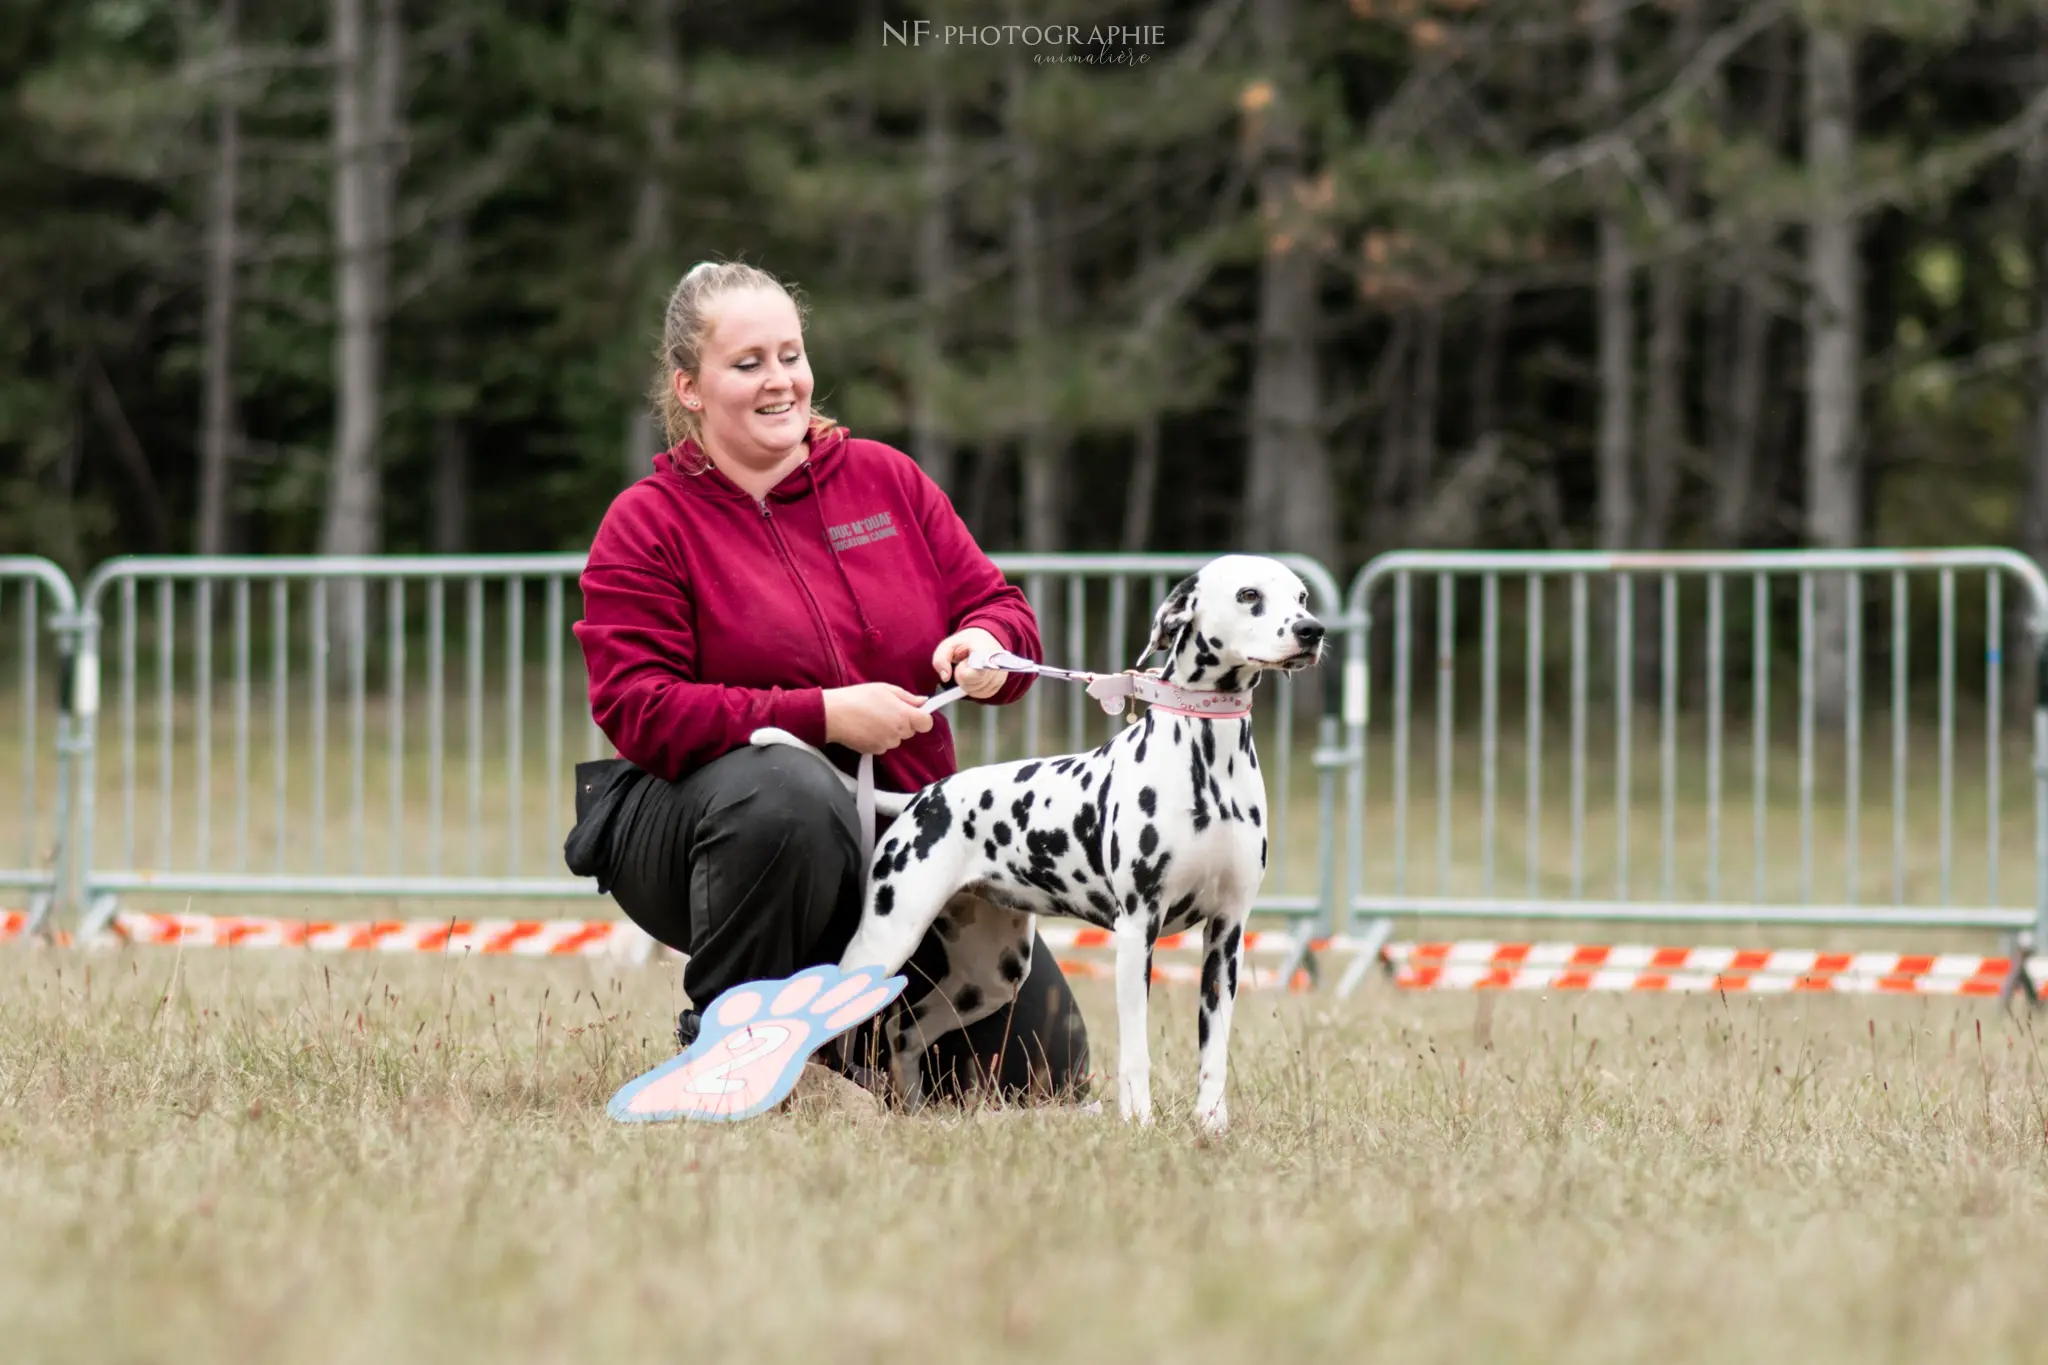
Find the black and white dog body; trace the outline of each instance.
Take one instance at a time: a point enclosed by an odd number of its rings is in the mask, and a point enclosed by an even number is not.
[[[1225,714],[1205,714],[1160,703],[1093,752],[965,769],[911,796],[875,851],[863,919],[839,965],[899,970],[934,926],[947,949],[946,976],[912,1006],[899,1004],[887,1025],[898,1092],[913,1106],[922,1097],[918,1058],[933,1039],[1004,1007],[1029,971],[1036,915],[1070,916],[1113,933],[1119,1032],[1118,1091],[1122,1115],[1145,1124],[1151,1116],[1147,1007],[1153,945],[1158,936],[1203,927],[1204,942],[1200,991],[1198,1117],[1214,1131],[1227,1127],[1226,1054],[1242,958],[1243,926],[1264,875],[1269,833],[1265,787],[1252,735],[1248,696],[1263,672],[1304,670],[1320,660],[1325,627],[1310,614],[1307,588],[1293,572],[1270,558],[1233,555],[1216,559],[1176,586],[1155,613],[1149,651],[1167,656],[1159,677]],[[762,732],[754,742],[798,743],[781,732]],[[1214,705],[1232,693],[1243,697],[1242,709]]]

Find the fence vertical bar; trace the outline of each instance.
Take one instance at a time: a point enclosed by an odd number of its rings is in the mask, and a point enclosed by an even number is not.
[[[1495,880],[1495,834],[1498,752],[1498,637],[1499,631],[1498,576],[1489,572],[1482,578],[1482,730],[1481,753],[1482,803],[1482,894],[1493,895]]]
[[[369,649],[368,583],[362,579],[348,583],[346,598],[349,621],[347,632],[350,699],[350,821],[351,861],[357,876],[365,873],[367,856],[366,837],[367,657]]]
[[[136,581],[131,576],[121,581],[121,667],[123,806],[124,837],[123,850],[124,866],[136,866],[136,792],[137,760],[136,744],[137,676],[137,610]]]
[[[1662,578],[1660,612],[1661,641],[1660,760],[1660,878],[1662,900],[1671,901],[1675,893],[1674,845],[1675,841],[1676,726],[1678,659],[1677,607],[1678,597],[1675,577],[1667,572]]]
[[[1394,773],[1394,876],[1397,893],[1406,892],[1408,767],[1409,759],[1410,653],[1412,624],[1409,575],[1402,573],[1395,577],[1395,704],[1393,753]]]
[[[517,877],[522,843],[523,763],[523,654],[524,580],[516,576],[506,581],[506,668],[507,776],[505,782],[508,840],[506,871],[508,877]]]
[[[211,582],[203,580],[194,584],[196,603],[194,630],[195,638],[195,867],[201,870],[211,869],[211,775],[213,599]]]
[[[1114,673],[1122,670],[1129,622],[1129,580],[1125,575],[1117,574],[1111,579],[1109,587],[1110,598],[1107,639],[1105,645],[1104,672]],[[1105,740],[1113,739],[1121,728],[1121,712],[1105,715]]]
[[[234,629],[235,705],[235,736],[236,800],[235,867],[242,872],[248,871],[249,848],[251,680],[251,657],[250,583],[247,578],[236,578],[232,593]]]
[[[1908,600],[1907,578],[1901,570],[1892,575],[1892,715],[1892,896],[1894,904],[1903,904],[1905,895],[1905,805],[1907,758]]]
[[[1753,903],[1764,904],[1766,896],[1766,805],[1768,777],[1769,660],[1770,636],[1768,585],[1766,574],[1759,572],[1754,575],[1752,589],[1754,615],[1752,633],[1753,746],[1752,761],[1753,815]]]
[[[560,817],[559,795],[564,779],[562,772],[562,712],[566,699],[564,695],[563,637],[565,625],[564,586],[560,576],[550,576],[546,581],[544,608],[546,638],[545,667],[546,711],[544,777],[546,830],[551,839],[565,827]]]
[[[1999,870],[2001,837],[2000,800],[2000,745],[2002,730],[2002,577],[1998,571],[1987,571],[1986,670],[1986,768],[1985,785],[1987,809],[1987,892],[1984,904],[1999,904]]]
[[[1800,895],[1802,903],[1812,903],[1815,685],[1815,665],[1816,651],[1814,605],[1814,582],[1811,573],[1800,573],[1798,580],[1798,770],[1800,849]]]
[[[315,579],[312,590],[311,615],[312,642],[311,647],[312,720],[313,738],[312,761],[313,800],[312,819],[315,871],[324,871],[326,815],[325,753],[328,662],[327,580]]]
[[[1718,901],[1721,831],[1724,677],[1723,643],[1724,631],[1724,576],[1717,571],[1708,578],[1708,618],[1706,642],[1707,726],[1707,803],[1708,845],[1706,875],[1706,897],[1709,902]]]
[[[1526,581],[1527,617],[1525,646],[1527,657],[1525,740],[1526,839],[1525,882],[1528,894],[1533,898],[1539,889],[1543,702],[1543,612],[1544,600],[1542,575],[1529,574]]]
[[[1440,895],[1448,890],[1451,831],[1452,771],[1452,746],[1455,628],[1455,603],[1454,580],[1450,574],[1441,574],[1438,579],[1436,685],[1437,699],[1436,748],[1436,884]]]
[[[23,755],[22,774],[22,829],[23,847],[20,866],[25,870],[36,865],[37,780],[36,763],[38,744],[38,677],[39,585],[33,578],[22,578],[21,593],[23,604],[21,650],[23,663],[22,686],[21,746]],[[0,598],[4,598],[4,584],[0,584]]]
[[[466,658],[467,681],[466,702],[469,815],[468,829],[469,861],[471,876],[482,875],[482,844],[483,758],[482,753],[484,638],[484,592],[482,579],[473,576],[467,581],[465,623],[467,639]]]
[[[429,813],[428,818],[429,867],[432,875],[439,876],[442,868],[444,828],[445,694],[445,649],[446,607],[445,580],[436,576],[427,585],[427,717],[429,760],[427,772]]]
[[[1615,722],[1616,765],[1615,770],[1616,811],[1616,899],[1628,898],[1629,860],[1629,832],[1632,797],[1631,763],[1634,648],[1633,577],[1624,572],[1615,579],[1616,613],[1614,651]]]
[[[1573,899],[1584,898],[1584,839],[1586,792],[1586,746],[1588,641],[1587,580],[1585,574],[1578,573],[1571,576],[1571,748],[1570,761],[1571,783],[1571,882]]]
[[[1845,773],[1844,831],[1846,903],[1853,905],[1859,902],[1860,860],[1860,814],[1861,780],[1860,749],[1862,733],[1863,611],[1861,575],[1848,572],[1844,584],[1847,607],[1846,640]]]
[[[1939,868],[1941,905],[1952,904],[1953,776],[1955,671],[1954,648],[1955,588],[1954,570],[1943,568],[1939,577],[1939,802]]]
[[[173,807],[173,692],[175,599],[172,582],[165,578],[158,583],[159,775],[159,820],[158,867],[167,869],[175,865],[172,850]]]
[[[1086,588],[1085,579],[1077,575],[1067,579],[1066,610],[1066,648],[1064,666],[1072,668],[1085,668]],[[1088,748],[1085,733],[1086,715],[1084,706],[1090,699],[1081,687],[1065,688],[1068,714],[1068,752],[1078,752]]]
[[[1024,756],[1036,757],[1040,751],[1041,725],[1041,712],[1046,689],[1034,686],[1024,696],[1025,719]],[[1027,576],[1026,594],[1035,617],[1042,622],[1047,614],[1046,583],[1043,574],[1034,573]]]
[[[405,689],[406,654],[405,625],[406,599],[405,580],[394,577],[387,583],[387,783],[389,836],[389,867],[393,876],[399,875],[403,866]]]
[[[285,870],[288,817],[289,659],[290,652],[288,584],[283,578],[272,579],[271,602],[272,634],[272,713],[274,814],[276,823],[274,834],[274,869],[281,874]]]

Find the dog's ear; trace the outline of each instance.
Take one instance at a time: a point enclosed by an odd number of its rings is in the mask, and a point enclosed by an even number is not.
[[[1170,651],[1176,634],[1193,620],[1197,603],[1196,594],[1197,575],[1190,575],[1175,587],[1156,611],[1147,653]]]

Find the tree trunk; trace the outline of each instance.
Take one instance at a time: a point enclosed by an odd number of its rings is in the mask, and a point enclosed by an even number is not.
[[[372,105],[383,82],[371,82],[363,0],[331,0],[331,44],[333,55],[334,226],[336,263],[336,435],[321,540],[323,554],[373,554],[379,545],[381,495],[378,442],[382,400],[383,356],[382,315],[390,244],[381,237],[382,160],[388,151],[376,139],[386,122]]]
[[[1601,547],[1615,550],[1628,549],[1636,533],[1629,445],[1633,436],[1634,342],[1635,320],[1632,295],[1632,261],[1620,204],[1623,188],[1614,167],[1602,170],[1602,206],[1599,216],[1598,294],[1600,401],[1597,439],[1598,524]],[[1593,22],[1594,38],[1590,91],[1604,118],[1619,118],[1620,97],[1618,50],[1622,26],[1620,0],[1600,0]]]
[[[1119,544],[1121,551],[1128,554],[1142,552],[1150,542],[1156,495],[1161,445],[1161,421],[1156,408],[1140,420],[1134,433],[1133,456]],[[1158,225],[1155,215],[1146,215],[1140,226],[1139,278],[1150,278],[1158,262]]]
[[[917,364],[911,380],[912,457],[935,483],[952,497],[959,498],[956,452],[942,417],[940,394],[948,357],[946,318],[952,300],[953,280],[951,209],[953,158],[948,64],[937,56],[925,63],[924,118],[922,133],[922,188],[924,196],[919,223],[918,275],[920,310]]]
[[[2028,486],[2019,543],[2037,562],[2048,563],[2048,150],[2037,139],[2024,158],[2023,170],[2034,252],[2032,291],[2034,338],[2033,422],[2028,457]]]
[[[232,467],[238,443],[234,395],[234,332],[238,287],[238,206],[241,151],[238,96],[239,0],[221,0],[219,57],[226,74],[220,78],[217,96],[214,159],[208,197],[207,248],[203,334],[204,363],[199,500],[195,547],[202,556],[228,553]]]
[[[1264,107],[1254,112],[1253,148],[1263,241],[1251,400],[1243,542],[1248,549],[1297,551],[1331,563],[1338,553],[1335,484],[1323,432],[1317,349],[1320,315],[1317,262],[1312,244],[1298,236],[1293,221],[1299,187],[1306,183],[1306,146],[1297,102],[1304,88],[1295,52],[1296,0],[1263,0],[1253,8],[1253,47],[1270,95]]]
[[[1807,543],[1818,548],[1847,548],[1859,543],[1861,519],[1859,446],[1861,307],[1856,214],[1847,197],[1855,135],[1855,38],[1842,28],[1816,27],[1808,35],[1805,102],[1805,159],[1814,201],[1807,234],[1809,286],[1805,323],[1808,335],[1805,524]],[[1840,575],[1821,575],[1816,589],[1815,692],[1822,714],[1834,719],[1842,713],[1846,670],[1846,589]]]
[[[1497,290],[1487,296],[1483,309],[1478,356],[1474,366],[1469,444],[1476,447],[1494,433],[1498,426],[1505,340],[1513,306],[1513,294]]]
[[[630,250],[634,308],[642,305],[642,296],[655,300],[670,283],[659,266],[670,235],[666,184],[673,165],[676,141],[672,100],[682,81],[676,23],[677,0],[645,0],[642,16],[646,42],[660,75],[660,95],[649,103],[646,117],[647,157],[638,181]],[[652,459],[668,445],[646,401],[636,398],[627,417],[621,454],[623,481],[629,485],[652,472]],[[636,375],[645,360],[636,356]]]
[[[1725,394],[1725,417],[1712,516],[1713,541],[1718,548],[1736,548],[1748,541],[1753,517],[1773,316],[1769,300],[1752,280],[1765,270],[1765,257],[1775,246],[1776,233],[1761,231],[1737,245],[1737,280],[1732,295],[1732,353],[1728,358],[1728,387]],[[1762,134],[1774,149],[1785,135],[1792,73],[1789,24],[1778,24],[1768,49],[1769,68],[1760,118]]]
[[[1683,455],[1689,448],[1684,421],[1684,383],[1690,300],[1689,265],[1682,256],[1667,253],[1651,273],[1651,320],[1646,401],[1639,461],[1642,474],[1642,510],[1635,543],[1644,548],[1661,549],[1668,545]],[[1673,148],[1667,194],[1682,223],[1689,222],[1694,168],[1688,154]],[[1700,44],[1701,0],[1685,0],[1673,32],[1673,55],[1682,60]]]
[[[434,512],[431,530],[433,550],[441,554],[460,554],[470,550],[470,513],[471,485],[469,432],[464,417],[444,407],[437,415],[434,448]],[[441,252],[457,278],[465,273],[468,240],[466,216],[454,215],[442,226]],[[441,373],[451,379],[464,367],[460,318],[452,319],[436,342]],[[450,62],[460,84],[466,84],[473,67],[473,34],[466,26],[456,36]]]
[[[1025,422],[1020,457],[1022,542],[1027,551],[1050,551],[1058,548],[1060,518],[1057,443],[1050,412],[1046,380],[1046,257],[1036,149],[1023,118],[1023,103],[1031,71],[1016,48],[1007,67],[1006,131],[1012,170],[1010,241],[1013,273],[1013,326],[1022,373]]]
[[[1408,485],[1418,499],[1426,502],[1434,494],[1438,445],[1437,426],[1442,364],[1443,307],[1433,300],[1420,306],[1419,327],[1414,351],[1408,447]]]

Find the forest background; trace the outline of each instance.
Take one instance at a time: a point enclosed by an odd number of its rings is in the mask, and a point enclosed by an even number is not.
[[[716,5],[659,0],[5,0],[0,73],[0,545],[82,570],[111,553],[580,550],[612,497],[660,446],[644,404],[665,292],[699,258],[745,258],[801,287],[822,408],[919,459],[989,549],[1295,549],[1346,573],[1387,547],[1710,547],[1994,542],[2048,548],[2048,5],[1917,0],[1438,0],[1169,0]]]

